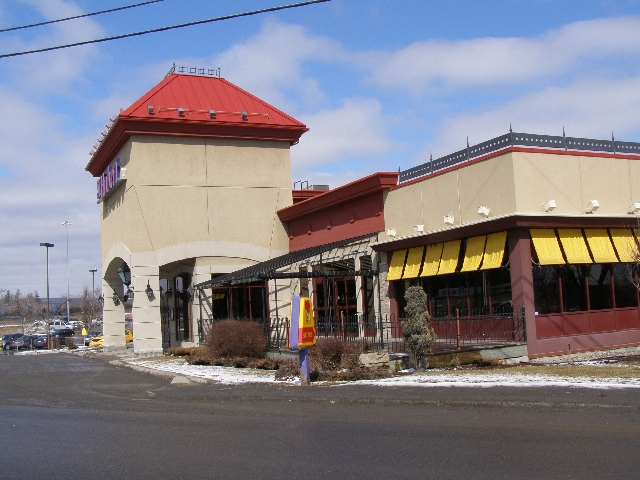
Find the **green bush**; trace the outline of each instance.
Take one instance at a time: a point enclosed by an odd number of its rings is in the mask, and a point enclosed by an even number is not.
[[[412,364],[416,368],[426,367],[425,363],[427,356],[431,351],[432,346],[435,341],[435,332],[430,326],[430,317],[428,311],[427,295],[421,287],[417,286],[413,286],[408,288],[404,296],[406,301],[405,313],[407,317],[402,324],[402,329],[405,345],[410,355]]]
[[[220,322],[214,323],[209,332],[206,344],[210,354],[215,358],[239,357],[262,358],[268,349],[268,338],[263,328],[258,322],[247,320],[225,320]]]

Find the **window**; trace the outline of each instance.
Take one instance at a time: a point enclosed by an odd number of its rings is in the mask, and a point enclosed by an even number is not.
[[[588,272],[589,304],[590,310],[613,309],[613,291],[612,287],[611,274],[612,269],[610,264],[595,264],[584,267]]]
[[[588,272],[584,265],[567,265],[559,267],[562,284],[562,296],[564,311],[567,312],[584,311],[588,310],[588,306],[586,292],[586,280],[588,276]]]
[[[630,263],[620,263],[613,265],[612,272],[614,284],[614,288],[615,304],[616,308],[621,308],[638,307],[638,291],[633,281],[635,277],[637,279],[638,272],[634,271],[634,264]]]
[[[560,292],[559,271],[557,266],[535,265],[533,269],[534,294],[535,310],[539,314],[561,313]]]

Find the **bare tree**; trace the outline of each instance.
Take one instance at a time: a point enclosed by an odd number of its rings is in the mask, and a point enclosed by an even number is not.
[[[84,287],[83,293],[79,300],[80,300],[79,305],[81,318],[87,329],[91,320],[99,316],[102,308],[99,298],[99,290],[91,291],[88,287]]]

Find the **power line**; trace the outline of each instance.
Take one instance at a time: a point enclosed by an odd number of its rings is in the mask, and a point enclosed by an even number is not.
[[[160,32],[191,26],[242,17],[271,12],[331,1],[332,0],[310,0],[293,4],[285,5],[229,15],[175,25],[163,27],[142,31],[97,39],[68,44],[57,46],[0,55],[0,59],[50,51],[91,44],[99,43],[131,37]]]
[[[82,18],[94,16],[102,14],[115,12],[147,5],[164,1],[165,0],[151,0],[140,3],[110,9],[101,11],[53,20],[36,23],[22,26],[0,29],[0,33],[35,27],[72,20]]]

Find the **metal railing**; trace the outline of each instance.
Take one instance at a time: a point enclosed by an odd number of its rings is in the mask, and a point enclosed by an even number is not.
[[[531,147],[611,153],[627,153],[640,155],[640,143],[632,142],[623,142],[615,140],[600,140],[575,137],[542,135],[523,133],[510,132],[506,134],[472,146],[467,144],[466,148],[445,156],[430,161],[412,168],[399,172],[399,183],[430,174],[468,161],[486,154],[504,149],[511,146],[518,146]]]
[[[517,344],[526,342],[526,331],[524,309],[518,308],[498,313],[450,316],[431,319],[431,326],[436,334],[436,341],[433,347],[434,352],[456,350],[472,347]],[[366,350],[387,350],[391,353],[405,351],[402,329],[403,318],[397,318],[393,315],[387,316],[360,316],[316,317],[317,339],[335,338],[345,341],[360,343]],[[287,339],[289,331],[289,319],[284,317],[265,319],[241,319],[260,323],[268,336],[270,348],[287,348]],[[210,320],[205,318],[198,321],[198,326],[201,342],[207,339],[212,325],[225,319]]]

